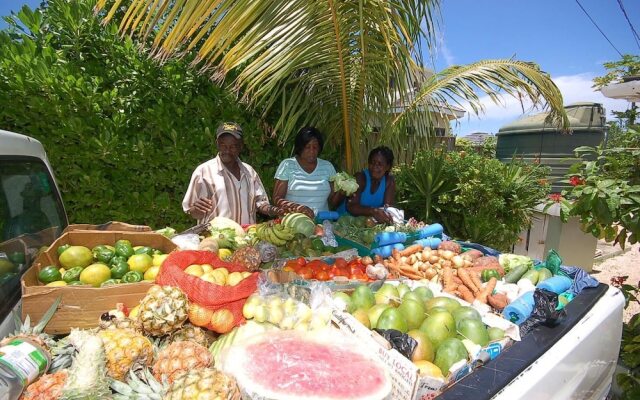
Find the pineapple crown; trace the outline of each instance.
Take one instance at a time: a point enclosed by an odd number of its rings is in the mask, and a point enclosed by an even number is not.
[[[38,323],[31,328],[31,319],[28,314],[23,322],[17,312],[13,311],[13,316],[16,327],[16,334],[20,335],[38,335],[42,333],[44,329],[55,313],[62,299],[60,295],[51,305],[49,308],[38,322]]]

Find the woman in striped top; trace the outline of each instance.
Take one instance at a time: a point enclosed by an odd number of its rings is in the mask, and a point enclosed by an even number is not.
[[[296,134],[294,150],[295,156],[282,161],[275,174],[275,182],[273,196],[275,205],[281,198],[304,206],[315,214],[321,211],[326,211],[336,208],[345,198],[344,193],[334,191],[333,183],[328,179],[337,172],[331,163],[318,157],[323,148],[324,140],[320,131],[312,127],[304,127]]]

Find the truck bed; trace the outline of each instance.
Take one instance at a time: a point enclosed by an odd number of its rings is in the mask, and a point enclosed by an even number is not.
[[[602,399],[607,395],[618,357],[622,325],[624,299],[620,290],[601,283],[598,287],[586,289],[566,306],[567,317],[556,327],[540,326],[494,359],[459,381],[439,396],[437,400],[472,399],[510,399]]]

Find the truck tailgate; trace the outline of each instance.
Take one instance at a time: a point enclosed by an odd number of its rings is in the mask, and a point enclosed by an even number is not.
[[[438,399],[510,399],[601,399],[607,394],[618,357],[622,326],[624,298],[618,289],[602,284],[595,288],[586,289],[567,306],[568,317],[556,327],[539,327],[496,358],[464,378],[438,397]]]

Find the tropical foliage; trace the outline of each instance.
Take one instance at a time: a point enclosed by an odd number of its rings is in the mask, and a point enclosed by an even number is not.
[[[116,220],[162,227],[167,224],[179,229],[196,223],[182,212],[181,202],[194,167],[215,155],[214,140],[215,127],[221,120],[235,120],[243,126],[247,137],[244,157],[259,171],[269,191],[275,169],[281,159],[290,155],[291,146],[284,148],[266,136],[257,118],[236,103],[235,96],[189,69],[189,59],[170,61],[161,66],[139,51],[131,39],[119,37],[117,26],[109,24],[103,28],[93,14],[93,1],[50,0],[45,8],[37,12],[25,7],[15,16],[6,19],[10,27],[0,32],[0,128],[33,136],[44,144],[60,185],[68,214],[73,222],[99,223]]]
[[[106,19],[117,18],[122,32],[133,34],[143,43],[151,42],[148,51],[160,61],[196,53],[193,65],[203,73],[219,81],[226,79],[246,103],[264,115],[275,109],[279,109],[279,117],[272,128],[283,142],[302,125],[314,125],[326,132],[333,143],[341,145],[346,157],[346,169],[352,172],[358,163],[355,146],[375,127],[397,143],[408,132],[429,136],[433,126],[432,113],[444,113],[449,104],[471,104],[472,111],[479,112],[483,109],[477,92],[488,93],[493,100],[498,100],[498,91],[521,98],[529,98],[534,105],[547,104],[551,110],[550,118],[559,125],[567,126],[560,92],[548,76],[532,63],[509,60],[484,61],[466,66],[455,66],[434,75],[424,68],[421,51],[434,45],[440,2],[436,0],[398,0],[393,2],[378,0],[260,0],[176,0],[171,2],[150,0],[115,0],[109,7],[106,0],[99,0],[99,7],[109,9]],[[124,4],[126,9],[123,16],[116,16]]]
[[[483,244],[507,252],[518,240],[519,234],[530,225],[533,208],[548,194],[549,188],[545,178],[549,171],[546,167],[524,164],[516,160],[506,163],[471,152],[458,152],[446,153],[435,150],[420,152],[411,165],[399,166],[395,171],[398,190],[398,198],[403,199],[402,208],[413,217],[430,222],[441,222],[447,233],[455,238]]]
[[[571,167],[566,182],[570,183],[571,187],[550,199],[548,207],[555,202],[560,204],[561,217],[564,221],[574,216],[579,218],[584,231],[609,242],[613,241],[624,248],[626,243],[635,244],[640,238],[640,161],[640,131],[632,128],[625,133],[625,141],[621,143],[621,147],[593,147],[583,146],[574,150],[583,160]]]

